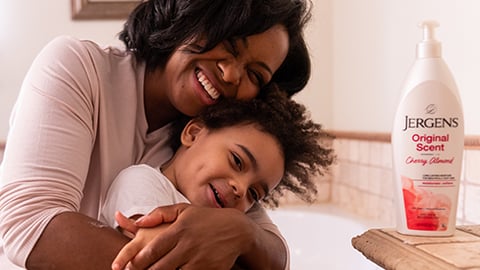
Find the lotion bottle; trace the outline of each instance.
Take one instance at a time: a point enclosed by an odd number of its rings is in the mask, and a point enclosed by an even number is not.
[[[439,25],[433,21],[425,21],[419,24],[423,31],[423,39],[416,46],[416,59],[408,75],[403,88],[402,96],[395,115],[392,133],[392,147],[394,174],[396,185],[397,231],[402,234],[428,236],[452,236],[455,230],[459,185],[462,166],[464,142],[464,121],[461,100],[454,80],[449,69],[442,58],[441,53],[441,44],[434,37],[434,29]]]

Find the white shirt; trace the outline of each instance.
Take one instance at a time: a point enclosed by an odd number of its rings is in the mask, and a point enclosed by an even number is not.
[[[110,187],[100,215],[100,221],[105,223],[114,228],[119,225],[115,220],[114,215],[117,210],[123,214],[128,217],[138,214],[143,215],[147,214],[157,207],[179,203],[190,203],[188,199],[176,189],[172,182],[168,179],[165,176],[159,169],[144,165],[135,165],[122,170]]]

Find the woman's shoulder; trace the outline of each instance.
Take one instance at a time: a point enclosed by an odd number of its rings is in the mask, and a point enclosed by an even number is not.
[[[66,64],[70,63],[75,65],[79,64],[76,59],[88,59],[89,51],[92,49],[88,48],[94,46],[89,43],[71,36],[59,36],[54,38],[46,44],[38,55],[36,60],[44,64],[48,63],[51,64],[61,62]]]
[[[49,42],[47,44],[44,48],[44,50],[62,50],[60,51],[69,50],[75,50],[84,49],[91,46],[94,46],[95,43],[91,41],[82,40],[78,38],[71,36],[65,35],[61,35],[63,36],[58,36],[54,38]]]
[[[76,37],[68,35],[61,35],[53,38],[49,43],[54,44],[78,44],[82,42],[82,40]]]
[[[85,57],[89,58],[94,57],[104,57],[110,55],[124,56],[129,54],[120,46],[116,45],[102,45],[92,40],[82,39],[75,37],[67,35],[62,35],[54,38],[44,47],[43,51],[50,52],[60,56],[84,58]]]
[[[85,80],[91,80],[108,82],[112,76],[126,76],[125,73],[131,70],[132,63],[136,61],[131,53],[125,51],[121,46],[111,45],[101,45],[92,40],[88,40],[66,35],[62,35],[54,38],[47,44],[37,56],[35,62],[39,64],[39,68],[46,66],[58,71],[67,70],[76,76],[80,76]],[[116,68],[115,72],[112,71],[112,67]],[[102,79],[96,80],[97,77]],[[110,76],[107,78],[104,76]]]

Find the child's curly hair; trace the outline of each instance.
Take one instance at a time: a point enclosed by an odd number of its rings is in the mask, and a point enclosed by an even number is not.
[[[203,122],[208,129],[215,130],[235,125],[254,124],[262,131],[272,135],[277,140],[283,151],[285,162],[285,172],[279,184],[262,202],[267,206],[273,208],[278,206],[279,197],[283,196],[285,189],[295,194],[301,199],[310,203],[316,199],[317,189],[312,177],[316,175],[323,175],[334,161],[333,150],[321,145],[321,139],[332,137],[323,130],[320,125],[312,121],[304,106],[287,97],[284,91],[280,91],[274,84],[270,84],[267,89],[262,90],[260,96],[255,99],[248,101],[229,99],[207,108],[197,118]],[[180,144],[178,140],[185,121],[177,123],[172,133],[172,146],[176,150]]]

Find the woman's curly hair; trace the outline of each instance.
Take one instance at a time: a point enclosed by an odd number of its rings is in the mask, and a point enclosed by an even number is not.
[[[253,124],[262,131],[272,135],[278,142],[282,149],[285,161],[284,174],[279,184],[263,201],[266,206],[277,207],[281,196],[287,191],[294,193],[301,199],[310,203],[316,199],[317,189],[313,177],[317,175],[323,175],[334,161],[333,150],[322,145],[322,139],[333,138],[322,129],[320,125],[311,120],[305,106],[287,97],[286,93],[278,88],[272,83],[258,98],[249,101],[241,100],[227,99],[217,104],[210,106],[195,118],[202,121],[208,130],[216,130],[232,126],[249,124]],[[172,134],[172,145],[176,150],[180,144],[179,137],[186,120],[177,122]]]

